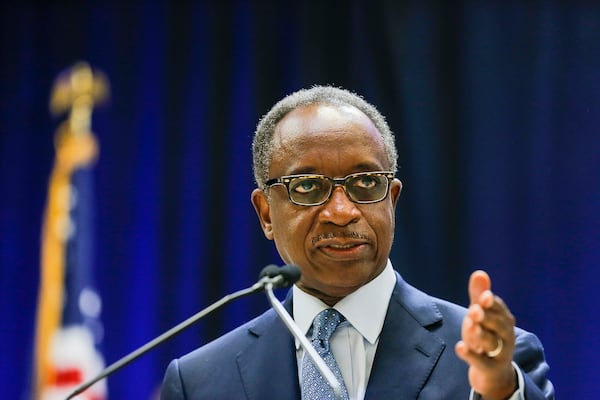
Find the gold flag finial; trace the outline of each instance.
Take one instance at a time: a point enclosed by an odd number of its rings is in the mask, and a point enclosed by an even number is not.
[[[97,143],[90,130],[91,122],[91,116],[94,105],[101,104],[109,98],[109,87],[108,80],[102,72],[92,70],[86,62],[78,62],[74,66],[59,74],[54,83],[50,100],[50,110],[53,115],[57,116],[69,111],[68,120],[62,123],[57,130],[55,140],[57,153],[56,158],[57,167],[71,171],[79,166],[86,165],[95,159],[97,152]]]
[[[50,101],[50,110],[53,115],[57,116],[70,110],[69,122],[71,131],[76,134],[88,132],[90,127],[91,113],[92,108],[97,104],[101,104],[107,100],[109,96],[109,88],[108,81],[102,72],[96,71],[92,72],[92,70],[88,64],[84,62],[78,62],[73,67],[59,75],[54,84]]]

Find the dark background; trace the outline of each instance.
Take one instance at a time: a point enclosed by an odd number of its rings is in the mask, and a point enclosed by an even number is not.
[[[103,2],[45,4],[24,1],[0,6],[0,386],[3,398],[17,399],[27,395],[39,272],[40,230],[48,180],[54,156],[53,134],[60,120],[49,116],[48,101],[53,81],[59,72],[80,59],[105,72],[112,85],[112,101],[93,114],[93,126],[102,150],[95,169],[96,213],[96,281],[103,299],[104,353],[108,364],[226,294],[252,284],[263,265],[280,262],[272,244],[263,237],[248,197],[253,187],[250,144],[256,122],[277,100],[294,90],[316,84],[334,84],[356,91],[383,111],[396,134],[404,189],[397,211],[397,230],[392,262],[408,281],[434,295],[467,305],[467,277],[472,270],[483,267],[491,274],[494,288],[510,306],[520,326],[538,334],[544,344],[558,398],[589,399],[600,396],[600,381],[593,366],[600,355],[598,296],[600,244],[600,3],[589,1],[324,1],[284,2],[259,1],[137,2],[132,5]],[[114,375],[108,382],[111,399],[149,399],[158,388],[167,362],[268,309],[266,297],[258,295],[236,302]]]

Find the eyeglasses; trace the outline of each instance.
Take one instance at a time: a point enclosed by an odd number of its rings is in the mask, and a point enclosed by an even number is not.
[[[343,187],[346,194],[351,201],[361,204],[374,203],[381,201],[386,198],[389,190],[390,181],[394,179],[394,173],[389,171],[376,171],[351,174],[343,178],[332,178],[322,175],[309,174],[303,175],[292,175],[271,179],[265,182],[266,189],[276,185],[284,185],[287,189],[290,201],[295,204],[305,206],[315,206],[323,204],[329,200],[333,191],[334,186],[339,185]]]

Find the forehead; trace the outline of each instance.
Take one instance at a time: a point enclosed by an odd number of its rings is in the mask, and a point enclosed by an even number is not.
[[[271,164],[271,173],[288,174],[308,172],[337,174],[356,172],[360,170],[387,169],[389,167],[382,136],[368,117],[355,107],[346,105],[314,104],[297,108],[290,112],[277,124],[273,140],[273,150]]]

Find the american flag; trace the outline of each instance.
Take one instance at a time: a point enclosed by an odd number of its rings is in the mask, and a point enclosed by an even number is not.
[[[62,101],[67,101],[71,110],[70,118],[59,126],[55,137],[56,151],[55,163],[49,180],[47,201],[42,230],[41,263],[35,345],[35,365],[34,398],[38,400],[64,399],[75,387],[97,375],[104,367],[103,358],[99,350],[103,335],[103,327],[101,321],[102,301],[94,285],[94,219],[93,166],[98,154],[98,147],[95,137],[89,129],[89,118],[93,102],[81,102],[82,81],[81,68],[85,68],[83,78],[91,78],[91,70],[85,65],[79,65],[59,76],[54,92],[62,90]],[[101,381],[76,398],[88,400],[106,400],[107,389],[105,381]],[[93,100],[92,85],[83,94]],[[81,121],[81,115],[88,117],[88,121]],[[88,109],[77,109],[75,104]]]

